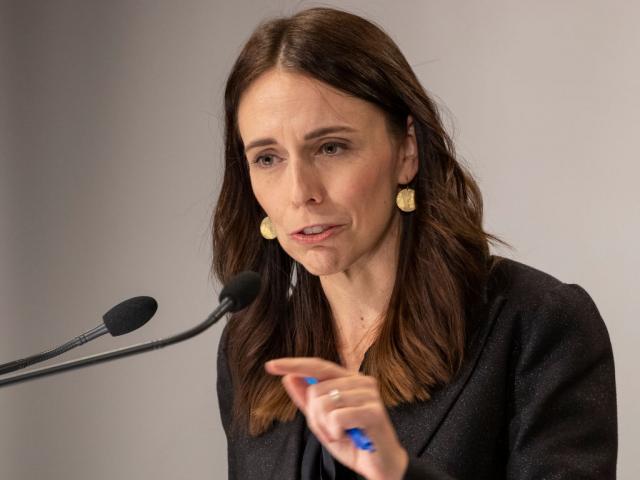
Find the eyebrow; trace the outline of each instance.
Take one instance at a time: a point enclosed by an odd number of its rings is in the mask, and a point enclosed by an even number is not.
[[[336,126],[321,127],[308,133],[303,137],[305,141],[311,140],[329,134],[343,132],[352,133],[357,131],[351,127],[338,125]],[[259,139],[249,143],[245,148],[245,152],[253,148],[275,144],[277,143],[275,139],[271,138],[266,138],[262,139]]]

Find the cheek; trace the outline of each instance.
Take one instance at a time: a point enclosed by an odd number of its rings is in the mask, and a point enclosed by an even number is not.
[[[262,209],[270,215],[273,215],[273,208],[276,203],[277,190],[275,190],[268,179],[263,176],[250,173],[250,181],[252,190],[255,197]]]
[[[336,199],[342,204],[349,207],[367,217],[383,215],[388,211],[393,197],[396,185],[387,162],[372,162],[376,167],[367,167],[356,170],[347,176],[343,176],[338,188],[334,190]]]

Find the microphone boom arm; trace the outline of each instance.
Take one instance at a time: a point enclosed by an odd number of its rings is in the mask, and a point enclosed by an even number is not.
[[[235,302],[231,297],[223,297],[217,307],[207,318],[204,322],[188,330],[164,339],[160,339],[114,350],[99,354],[88,356],[54,365],[33,370],[6,378],[0,380],[0,387],[23,382],[37,378],[67,371],[81,368],[92,365],[130,356],[141,353],[162,348],[166,346],[181,342],[197,335],[207,329],[215,323],[225,314],[233,309]]]
[[[31,366],[31,365],[45,361],[62,354],[72,349],[82,345],[108,332],[107,328],[103,323],[93,329],[80,335],[60,346],[25,358],[0,365],[0,375],[2,375]]]

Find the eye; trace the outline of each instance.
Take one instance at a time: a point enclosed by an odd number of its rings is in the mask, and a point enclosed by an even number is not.
[[[268,168],[274,165],[277,161],[277,156],[273,154],[269,153],[270,154],[263,154],[258,156],[251,162],[263,168]]]
[[[325,155],[332,156],[336,155],[347,148],[346,144],[338,142],[328,142],[323,144],[320,148],[321,153]]]

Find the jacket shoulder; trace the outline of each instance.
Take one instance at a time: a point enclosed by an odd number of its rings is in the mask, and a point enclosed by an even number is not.
[[[497,258],[489,280],[489,295],[495,297],[505,297],[505,302],[502,314],[512,319],[513,326],[523,333],[528,331],[545,330],[547,334],[564,336],[573,335],[587,339],[599,339],[606,344],[610,343],[609,336],[599,311],[590,295],[579,285],[565,283],[551,275],[535,268],[513,260],[504,258]]]
[[[533,267],[508,258],[500,257],[493,257],[493,263],[489,278],[489,289],[491,294],[504,296],[508,298],[517,298],[529,301],[534,301],[538,299],[547,292],[556,288],[564,284],[559,279],[547,273]]]

